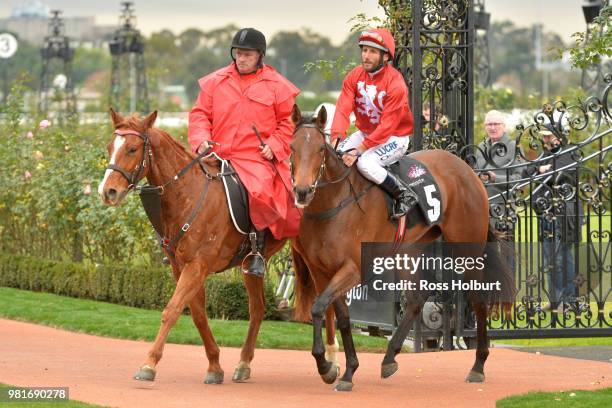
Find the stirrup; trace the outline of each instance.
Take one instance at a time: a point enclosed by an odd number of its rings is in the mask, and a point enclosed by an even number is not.
[[[251,246],[251,250],[243,259],[241,263],[241,269],[244,274],[250,274],[263,277],[267,268],[265,257],[263,255],[259,250],[257,246],[257,232],[249,232],[249,239]],[[251,270],[250,266],[258,260],[252,258],[259,258],[263,264],[264,274],[255,273]],[[249,259],[249,265],[245,268],[245,262]],[[263,230],[261,233],[264,234]]]

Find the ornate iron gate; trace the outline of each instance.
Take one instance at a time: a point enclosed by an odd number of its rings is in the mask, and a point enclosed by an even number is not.
[[[547,104],[510,135],[520,148],[503,168],[495,168],[515,180],[508,184],[496,183],[503,191],[490,197],[490,215],[497,228],[505,232],[514,246],[514,256],[510,262],[514,270],[518,293],[510,318],[496,315],[489,320],[489,336],[493,338],[612,336],[612,249],[610,245],[611,226],[612,182],[610,93],[612,75],[607,75],[604,93],[571,106],[562,101]],[[501,144],[494,145],[485,152],[474,143],[474,50],[476,28],[483,28],[484,4],[478,1],[479,10],[475,14],[473,2],[468,0],[398,0],[381,2],[396,24],[393,28],[399,42],[395,63],[404,75],[411,91],[411,103],[416,116],[412,150],[440,148],[453,152],[469,162],[487,185],[486,170],[477,168],[475,158],[480,154],[493,163],[497,157],[513,154]],[[436,348],[453,349],[453,339],[465,338],[467,347],[475,335],[474,321],[464,293],[439,293],[430,298],[410,335],[414,338],[416,352],[427,346]],[[380,318],[362,314],[359,307],[352,306],[351,318],[364,325],[393,329],[390,313],[401,318],[401,298],[391,313],[387,305],[380,305]],[[566,146],[557,154],[548,153],[542,134],[543,129],[552,133]],[[540,173],[541,166],[550,166],[548,170]]]

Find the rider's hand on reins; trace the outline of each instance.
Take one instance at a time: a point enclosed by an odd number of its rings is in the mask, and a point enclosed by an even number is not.
[[[344,164],[348,167],[352,166],[357,160],[361,155],[361,154],[367,150],[367,146],[366,148],[363,144],[361,144],[355,148],[348,149],[347,151],[343,152],[342,157]]]
[[[215,142],[203,141],[197,149],[196,152],[198,155],[203,153],[207,151],[211,151],[215,144],[219,144]],[[202,161],[202,162],[208,165],[213,166],[217,161],[216,157],[212,156],[206,156],[200,160]]]
[[[352,153],[346,153],[342,155],[342,159],[345,165],[348,167],[352,166],[356,161],[358,158],[358,154],[354,153],[350,152]]]

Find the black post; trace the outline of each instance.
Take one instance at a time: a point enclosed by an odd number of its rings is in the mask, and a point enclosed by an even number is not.
[[[474,8],[471,4],[468,8],[467,31],[466,52],[467,64],[467,107],[461,113],[465,115],[465,119],[466,138],[465,142],[468,146],[473,144],[474,140],[474,57],[474,50],[473,45],[476,41],[475,20]]]
[[[422,0],[414,0],[412,4],[412,89],[409,90],[412,92],[412,111],[418,113],[414,115],[414,122],[412,142],[412,147],[413,151],[417,151],[422,150],[422,132],[423,134],[421,113],[422,109],[422,79],[421,75],[422,67],[422,53],[420,41],[420,34],[422,15]]]

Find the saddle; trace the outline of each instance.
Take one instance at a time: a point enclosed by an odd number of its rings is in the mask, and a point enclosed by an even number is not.
[[[399,178],[402,182],[413,190],[416,194],[418,198],[418,203],[407,213],[407,228],[423,222],[429,225],[434,225],[439,224],[442,220],[442,211],[443,205],[439,187],[435,179],[425,165],[421,162],[409,156],[404,156],[401,160],[386,167],[386,169]],[[385,193],[388,213],[391,217],[393,209],[393,198],[389,195]]]
[[[220,163],[220,171],[218,175],[222,181],[224,186],[230,216],[237,231],[245,236],[238,250],[230,261],[228,265],[218,272],[222,271],[240,264],[243,259],[248,255],[251,250],[251,246],[247,237],[251,229],[251,222],[249,214],[248,196],[244,186],[230,161],[221,158],[215,153],[211,153]]]
[[[249,233],[251,223],[249,215],[248,198],[247,192],[238,175],[229,161],[221,158],[214,153],[213,154],[220,163],[221,170],[219,175],[224,185],[228,207],[232,221],[235,227],[241,234],[246,235]]]

